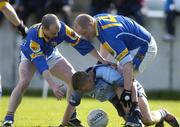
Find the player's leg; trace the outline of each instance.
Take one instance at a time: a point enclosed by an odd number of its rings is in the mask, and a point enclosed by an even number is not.
[[[158,111],[161,111],[161,115],[163,111],[164,115],[164,117],[162,117],[161,121],[156,124],[155,127],[164,127],[164,121],[168,123],[170,126],[175,127],[179,127],[179,123],[176,117],[166,110],[164,109],[162,109]]]
[[[138,68],[139,69],[134,71],[134,75],[135,77],[139,74],[144,72],[144,71],[149,65],[150,64],[152,63],[157,54],[157,46],[156,42],[152,36],[151,38],[151,42],[149,43],[148,50],[146,54],[143,59]],[[130,52],[131,56],[134,57],[142,57],[137,55],[137,50],[133,50],[131,51]],[[134,64],[136,64],[135,62]]]
[[[164,121],[168,122],[172,127],[179,127],[179,124],[176,118],[171,114],[165,110],[164,109],[160,109],[155,111],[151,111],[149,105],[148,101],[147,101],[146,97],[139,97],[139,103],[142,114],[143,118],[142,116],[142,121],[145,125],[149,126],[150,125],[156,124],[156,127],[164,127],[163,122]]]
[[[139,98],[139,105],[141,110],[142,116],[142,121],[144,124],[150,126],[148,125],[152,125],[159,122],[161,119],[161,115],[159,111],[153,111],[151,112],[148,101],[147,101],[146,97],[142,96],[140,97]]]
[[[31,80],[35,71],[35,66],[28,60],[24,60],[20,62],[19,69],[19,79],[18,83],[12,92],[10,98],[8,110],[7,115],[6,115],[3,127],[5,127],[9,125],[8,123],[12,123],[13,125],[14,118],[14,114],[19,105],[20,104],[24,93],[27,88],[28,87]]]
[[[132,92],[132,106],[131,106],[129,111],[128,109],[128,115],[125,125],[125,126],[129,127],[127,126],[136,126],[141,127],[142,125],[141,119],[142,117],[141,111],[139,107],[138,100],[138,93],[139,91],[137,89],[137,85],[139,82],[135,80],[133,83]]]

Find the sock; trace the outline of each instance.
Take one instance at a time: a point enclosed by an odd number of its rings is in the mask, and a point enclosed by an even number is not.
[[[7,121],[13,121],[14,123],[14,113],[12,112],[8,112],[6,115],[4,120]]]
[[[165,110],[161,109],[160,108],[159,112],[161,115],[161,120],[165,119],[164,118],[167,114],[167,112]]]

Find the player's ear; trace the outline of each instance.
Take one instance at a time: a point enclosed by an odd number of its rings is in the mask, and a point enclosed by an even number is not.
[[[94,23],[92,22],[88,22],[88,26],[92,27],[93,25],[94,27]]]

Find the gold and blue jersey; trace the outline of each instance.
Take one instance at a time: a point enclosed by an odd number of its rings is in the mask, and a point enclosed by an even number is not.
[[[130,53],[131,50],[138,49],[138,50],[137,54],[144,57],[148,49],[148,45],[151,40],[151,34],[144,28],[138,24],[133,20],[129,18],[122,16],[118,15],[104,14],[99,14],[93,17],[97,20],[95,21],[97,21],[95,25],[96,29],[96,33],[97,37],[100,41],[105,49],[109,51],[110,54],[116,58],[116,60],[120,62],[120,64],[124,64],[130,61],[133,61],[133,59]]]
[[[26,57],[27,58],[34,63],[40,73],[49,68],[47,64],[46,58],[48,58],[52,53],[55,47],[64,41],[68,43],[76,49],[81,55],[85,55],[90,52],[94,48],[88,41],[81,38],[69,27],[62,22],[60,22],[60,26],[61,26],[59,33],[58,31],[58,36],[52,39],[48,40],[46,39],[42,30],[42,28],[41,23],[33,25],[29,30],[27,36],[24,40],[21,46],[21,50]]]

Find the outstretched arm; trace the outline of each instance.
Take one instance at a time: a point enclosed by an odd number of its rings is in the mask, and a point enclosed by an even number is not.
[[[124,89],[130,91],[132,90],[133,78],[133,66],[132,62],[129,62],[123,65],[123,70],[124,84]]]
[[[107,61],[102,57],[98,51],[94,48],[90,53],[93,57],[94,57],[99,61],[104,64],[107,64]]]
[[[61,86],[55,83],[52,78],[51,73],[50,74],[49,70],[45,70],[45,72],[44,70],[42,74],[44,78],[45,78],[49,85],[52,89],[54,94],[59,101],[64,95],[64,94],[60,89]]]
[[[69,102],[66,109],[63,119],[63,120],[61,125],[64,126],[66,126],[68,124],[68,120],[69,121],[71,116],[75,109],[75,106],[72,106]]]
[[[107,59],[110,54],[102,45],[101,43],[100,46],[100,53],[103,58]]]

